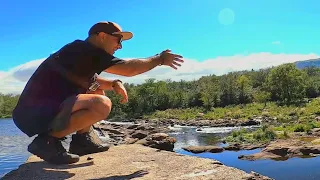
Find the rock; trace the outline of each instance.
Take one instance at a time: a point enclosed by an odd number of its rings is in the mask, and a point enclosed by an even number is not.
[[[132,138],[144,139],[143,138],[147,137],[148,133],[149,132],[139,130],[134,132],[133,132],[132,136],[131,134]]]
[[[291,148],[287,147],[269,147],[268,149],[268,147],[264,149],[263,148],[262,152],[267,152],[280,156],[284,157],[285,156],[288,154],[288,150]]]
[[[315,145],[313,146],[309,144],[304,143],[300,141],[294,140],[284,140],[280,141],[281,140],[273,142],[264,149],[261,152],[249,155],[242,155],[237,158],[241,159],[250,160],[264,159],[285,160],[294,157],[316,156],[320,155],[320,145]]]
[[[140,125],[135,124],[134,125],[130,125],[130,126],[126,128],[128,129],[134,129],[138,127]]]
[[[138,138],[132,138],[128,137],[124,139],[126,145],[127,144],[133,144],[139,140]]]
[[[251,171],[249,176],[247,178],[243,178],[241,179],[250,180],[272,180],[272,179],[266,176],[264,176],[256,172],[252,171]]]
[[[116,129],[102,129],[105,130],[111,133],[116,134],[122,134],[124,133]]]
[[[139,126],[134,129],[137,130],[146,130],[147,129],[146,126],[142,125]]]
[[[243,122],[239,125],[244,126],[249,126],[258,125],[261,123],[259,121],[253,120],[249,120],[244,122]]]
[[[142,144],[142,145],[158,149],[160,150],[173,151],[174,147],[174,143],[176,142],[176,139],[167,135],[168,134],[162,133],[157,133],[147,136],[147,137],[136,142],[135,144]]]
[[[259,148],[263,148],[267,146],[267,144],[261,144],[253,145],[249,144],[248,145],[244,145],[240,148],[242,149],[245,150],[253,150]]]
[[[315,155],[319,155],[320,153],[320,147],[302,147],[301,146],[300,151],[303,155],[308,155],[312,154]]]
[[[320,138],[316,138],[318,139],[314,139],[313,141],[310,142],[313,144],[320,144]]]
[[[234,143],[236,144],[232,144],[226,147],[223,148],[226,150],[232,151],[247,150],[252,150],[254,149],[266,147],[266,144],[242,144]]]
[[[189,147],[185,147],[181,148],[189,152],[196,153],[208,152],[215,153],[219,153],[223,151],[224,149],[222,147],[214,146],[187,146]]]
[[[170,135],[168,135],[164,133],[158,133],[150,135],[149,139],[150,137],[152,140],[159,141],[163,140],[170,137],[168,136]]]
[[[320,136],[320,128],[313,128],[315,129],[311,129],[311,134],[315,136]]]
[[[257,179],[260,175],[246,172],[233,167],[229,167],[222,164],[218,161],[210,159],[177,154],[173,152],[157,151],[151,148],[133,144],[134,145],[125,145],[113,146],[107,151],[90,155],[94,160],[88,162],[86,156],[80,157],[80,161],[78,163],[70,165],[54,165],[46,163],[36,156],[32,156],[16,170],[14,170],[4,176],[3,179],[8,180],[16,179],[23,180],[54,180],[67,179],[71,180],[86,179],[146,179],[150,180],[171,179],[179,179],[183,180],[190,179],[215,180],[222,179],[226,180]]]
[[[238,159],[245,160],[247,160],[252,161],[260,159],[265,159],[282,160],[286,160],[289,158],[282,157],[271,153],[265,152],[260,152],[255,154],[249,155],[240,155],[239,154]]]
[[[225,150],[234,151],[239,151],[241,149],[240,146],[234,145],[230,145],[226,147],[224,147]]]

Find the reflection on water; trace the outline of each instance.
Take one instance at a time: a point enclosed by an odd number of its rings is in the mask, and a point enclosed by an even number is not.
[[[13,119],[0,119],[0,178],[10,171],[18,168],[20,164],[24,163],[29,156],[30,154],[27,150],[26,148],[29,143],[32,140],[22,133],[14,124],[12,120]]]
[[[183,150],[180,148],[192,145],[224,145],[218,142],[219,138],[224,136],[229,132],[223,133],[219,130],[209,133],[196,132],[196,128],[180,128],[182,127],[176,129],[177,131],[169,135],[177,138],[177,142],[175,144],[175,149],[174,149],[177,153],[194,156],[213,159],[217,160],[221,162],[225,165],[238,168],[245,171],[249,173],[252,171],[254,171],[272,178],[282,180],[320,180],[320,172],[318,169],[320,166],[320,157],[310,158],[292,158],[286,161],[264,160],[250,161],[237,159],[241,155],[246,155],[256,153],[260,151],[260,149],[251,150],[233,151],[225,151],[221,153],[203,153],[195,154]]]

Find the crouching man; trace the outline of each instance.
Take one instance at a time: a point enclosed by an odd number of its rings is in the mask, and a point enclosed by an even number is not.
[[[126,103],[128,99],[127,93],[125,88],[120,80],[110,80],[102,78],[98,74],[105,72],[128,77],[134,76],[148,71],[160,65],[170,66],[175,69],[183,63],[182,56],[173,53],[169,50],[162,51],[160,54],[148,58],[140,59],[122,60],[113,56],[116,51],[122,48],[122,41],[131,39],[134,35],[130,32],[122,31],[121,27],[117,24],[112,22],[98,22],[89,29],[87,40],[76,40],[64,46],[41,63],[27,83],[12,114],[14,122],[19,129],[30,137],[37,135],[28,147],[28,151],[33,154],[50,163],[59,164],[67,164],[74,163],[79,161],[79,156],[105,151],[109,149],[109,144],[103,144],[93,130],[92,125],[97,122],[107,118],[112,108],[112,103],[109,98],[105,96],[104,91],[112,90],[122,96],[122,103]],[[62,146],[61,141],[64,137],[74,132],[70,145],[69,152]]]

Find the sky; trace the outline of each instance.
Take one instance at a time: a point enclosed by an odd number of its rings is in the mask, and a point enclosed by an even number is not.
[[[146,73],[133,77],[121,77],[105,73],[101,74],[107,78],[121,78],[124,82],[135,83],[141,83],[148,78],[180,80],[193,80],[205,75],[213,74],[221,75],[231,71],[258,69],[295,61],[319,58],[320,50],[320,22],[320,12],[318,8],[320,3],[315,0],[304,1],[300,0],[270,0],[266,1],[240,0],[164,0],[159,1],[147,0],[132,1],[124,0],[111,1],[101,0],[90,1],[80,0],[76,1],[72,0],[66,1],[59,0],[46,2],[38,0],[29,1],[17,0],[2,0],[0,6],[0,93],[20,93],[32,74],[43,60],[66,44],[78,39],[86,39],[89,28],[95,23],[101,21],[112,21],[117,23],[125,30],[133,32],[134,36],[131,40],[122,42],[123,48],[116,52],[115,56],[126,59],[150,57],[166,49],[171,49],[173,53],[181,54],[186,62],[177,70],[167,67],[158,67]]]

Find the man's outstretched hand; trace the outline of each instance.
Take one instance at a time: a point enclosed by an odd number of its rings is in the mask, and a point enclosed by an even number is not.
[[[122,96],[122,100],[119,102],[123,104],[128,102],[128,97],[127,92],[125,88],[121,82],[117,82],[115,83],[113,88],[117,95],[118,94]]]
[[[177,69],[176,65],[177,66],[181,66],[181,63],[185,62],[181,59],[184,58],[180,55],[171,53],[171,50],[166,49],[168,50],[163,51],[160,53],[160,57],[162,61],[162,65],[166,65],[172,67],[173,69]]]

